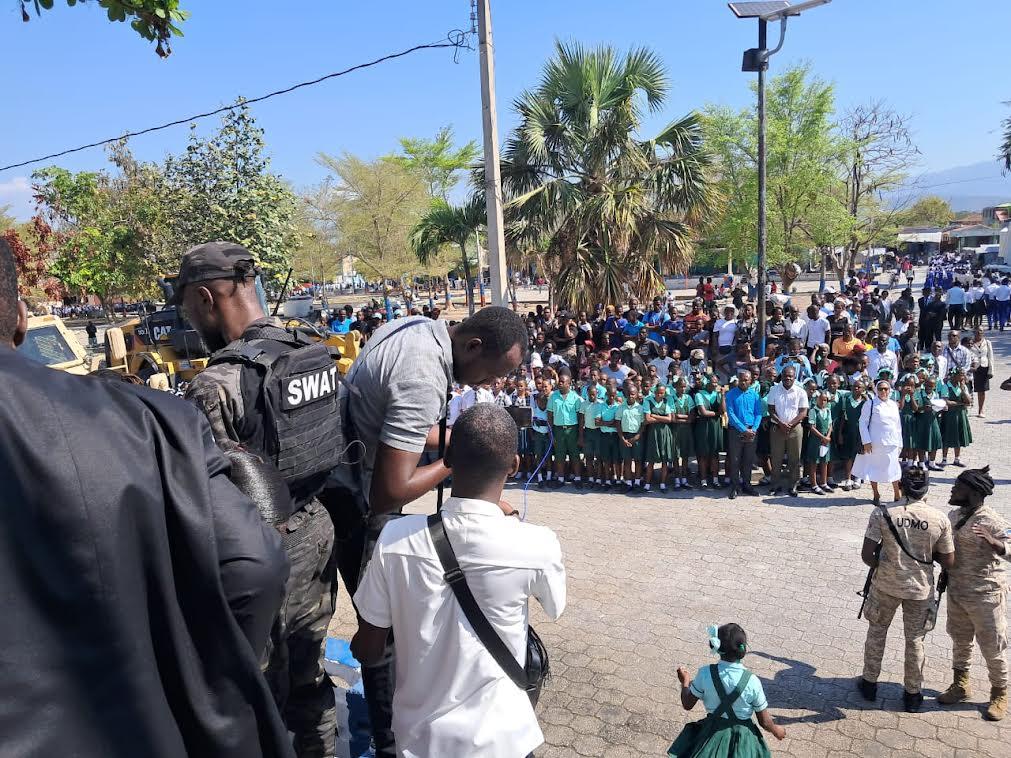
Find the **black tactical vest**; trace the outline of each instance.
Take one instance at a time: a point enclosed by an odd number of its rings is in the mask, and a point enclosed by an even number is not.
[[[301,333],[270,326],[249,328],[241,337],[213,356],[209,365],[226,362],[239,363],[248,368],[243,374],[242,389],[244,397],[252,396],[253,403],[246,406],[261,412],[262,428],[253,438],[262,440],[262,450],[253,451],[262,454],[276,466],[286,481],[297,506],[303,505],[322,489],[329,471],[337,465],[344,447],[344,436],[338,399],[340,378],[332,352],[324,343],[314,341]]]

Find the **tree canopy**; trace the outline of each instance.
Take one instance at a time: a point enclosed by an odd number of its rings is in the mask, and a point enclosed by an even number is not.
[[[956,215],[948,201],[938,196],[928,196],[920,199],[907,209],[897,215],[897,223],[902,226],[917,226],[940,227],[945,226],[955,219]]]
[[[558,262],[556,286],[560,301],[574,307],[589,307],[599,302],[621,302],[631,293],[648,297],[664,289],[661,271],[685,271],[691,260],[694,242],[716,201],[708,177],[711,159],[703,147],[701,126],[695,113],[672,122],[648,139],[639,135],[645,115],[661,111],[669,93],[668,74],[658,55],[642,47],[621,55],[609,47],[588,48],[559,42],[537,88],[522,93],[514,104],[521,121],[506,141],[501,164],[503,189],[507,197],[507,235],[514,244],[532,248],[547,240],[548,254]]]
[[[448,201],[450,191],[457,185],[461,171],[470,167],[481,156],[476,141],[471,141],[459,147],[455,147],[453,130],[451,126],[443,126],[433,139],[403,137],[399,141],[403,153],[388,156],[388,160],[392,161],[423,179],[431,197]]]
[[[179,8],[179,0],[93,0],[106,11],[108,20],[114,22],[124,22],[130,19],[130,27],[144,39],[156,43],[156,53],[161,57],[168,57],[171,53],[170,43],[172,36],[184,36],[178,25],[189,17],[190,13]],[[28,22],[31,18],[28,8],[33,7],[36,14],[40,16],[43,10],[52,10],[55,4],[54,0],[20,0],[23,21]],[[66,0],[67,6],[85,5],[88,0]]]

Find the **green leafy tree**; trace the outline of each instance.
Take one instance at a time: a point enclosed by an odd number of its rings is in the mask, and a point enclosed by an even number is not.
[[[0,206],[0,231],[9,229],[14,227],[17,223],[16,219],[9,214],[10,207],[9,205]]]
[[[947,201],[937,196],[928,196],[920,199],[907,209],[897,215],[897,224],[901,226],[919,226],[942,227],[947,225],[957,216]]]
[[[162,57],[168,57],[171,53],[170,41],[172,36],[184,36],[178,25],[185,21],[191,14],[179,8],[179,0],[95,0],[99,6],[106,10],[109,21],[124,22],[129,18],[131,28],[143,38],[156,44],[156,53]],[[55,0],[20,0],[23,21],[30,21],[29,7],[34,7],[36,15],[41,15],[43,10],[52,10]],[[85,5],[86,0],[66,0],[67,6]]]
[[[638,136],[645,116],[660,112],[670,92],[667,71],[657,54],[643,48],[621,55],[608,46],[589,50],[579,45],[559,43],[536,88],[523,93],[514,104],[521,121],[506,142],[501,165],[510,239],[523,249],[548,241],[548,255],[558,259],[557,293],[560,302],[575,307],[589,307],[598,302],[622,302],[630,292],[644,298],[663,290],[662,271],[685,271],[691,262],[695,239],[715,200],[708,178],[710,159],[703,147],[700,121],[694,113],[671,123],[649,139]]]
[[[129,191],[103,172],[71,172],[63,168],[51,167],[34,173],[34,188],[44,220],[56,230],[45,241],[55,257],[48,271],[71,292],[96,295],[107,312],[113,300],[118,297],[144,295],[154,281],[152,262],[146,254],[147,236],[139,218],[144,213],[133,206],[135,199]]]
[[[837,127],[845,149],[841,165],[841,177],[845,187],[845,205],[851,219],[850,239],[843,247],[833,252],[832,258],[836,274],[841,285],[847,272],[853,268],[859,252],[868,247],[892,242],[903,203],[884,204],[881,199],[883,194],[900,189],[919,154],[911,135],[908,117],[897,113],[881,101],[855,107],[846,113]]]
[[[169,156],[165,162],[159,191],[170,237],[169,245],[178,255],[189,246],[216,240],[226,240],[241,244],[257,257],[267,279],[280,286],[286,274],[295,238],[296,197],[285,181],[270,171],[270,162],[265,153],[264,134],[245,105],[224,113],[219,131],[207,139],[199,137],[193,126],[185,153],[178,156]]]
[[[428,211],[420,220],[411,232],[411,245],[418,259],[425,265],[447,245],[455,245],[459,248],[461,265],[467,285],[466,294],[468,313],[473,316],[475,309],[472,284],[472,264],[467,248],[470,241],[475,239],[475,251],[477,244],[477,234],[486,222],[486,210],[484,202],[478,198],[473,198],[463,206],[456,207],[450,205],[443,199],[435,199]]]
[[[458,148],[454,144],[454,134],[451,126],[443,126],[433,139],[419,138],[400,138],[402,154],[389,156],[388,160],[392,161],[423,179],[431,198],[439,198],[448,202],[449,194],[458,182],[460,172],[474,164],[480,154],[476,141],[471,141]]]
[[[1003,139],[999,154],[999,160],[1003,163],[1005,173],[1011,172],[1011,116],[1003,122]]]
[[[838,216],[830,206],[841,199],[837,192],[839,160],[842,154],[842,143],[833,132],[831,117],[834,106],[833,86],[812,76],[808,66],[797,66],[770,80],[767,96],[767,265],[777,266],[802,258],[812,243],[811,234],[816,228],[821,238],[832,228],[815,218],[828,212],[833,218]],[[754,108],[736,112],[728,108],[710,106],[706,111],[704,120],[707,144],[718,158],[718,188],[728,200],[713,237],[735,257],[752,262],[757,246],[757,120]]]
[[[315,221],[334,239],[342,252],[352,256],[368,270],[361,273],[385,280],[396,280],[418,271],[419,265],[410,244],[410,232],[430,203],[425,186],[419,177],[393,162],[381,159],[366,161],[346,153],[341,156],[332,156],[321,152],[316,161],[332,173],[317,192]]]

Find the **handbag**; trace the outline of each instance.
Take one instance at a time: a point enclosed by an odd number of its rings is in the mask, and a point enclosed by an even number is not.
[[[550,664],[547,650],[532,626],[528,626],[527,633],[525,665],[521,666],[486,617],[473,595],[450,542],[440,512],[427,517],[428,529],[444,572],[444,578],[449,584],[469,623],[483,645],[515,685],[527,693],[532,706],[536,706],[543,684],[550,675]]]

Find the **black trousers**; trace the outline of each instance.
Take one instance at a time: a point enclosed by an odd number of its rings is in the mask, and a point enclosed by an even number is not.
[[[352,598],[357,590],[361,575],[371,555],[382,526],[397,515],[374,517],[368,525],[362,518],[362,509],[351,492],[342,488],[325,489],[320,498],[333,518],[336,539],[338,572]],[[377,664],[362,667],[363,687],[377,758],[396,758],[397,754],[392,725],[393,700],[395,684],[395,661],[393,637],[391,632],[382,657]]]
[[[745,438],[744,433],[729,425],[727,432],[727,474],[731,479],[731,487],[746,486],[751,487],[751,474],[756,455],[756,437],[752,436],[750,440]]]

